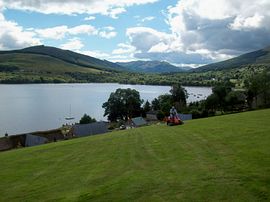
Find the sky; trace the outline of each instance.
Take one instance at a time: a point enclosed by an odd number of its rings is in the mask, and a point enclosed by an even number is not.
[[[270,45],[270,0],[151,0],[32,0],[0,0],[0,50],[13,50],[41,44],[69,50],[114,62],[124,62],[136,60],[155,60],[166,61],[179,66],[197,67],[206,64],[231,58],[244,53],[260,49]]]

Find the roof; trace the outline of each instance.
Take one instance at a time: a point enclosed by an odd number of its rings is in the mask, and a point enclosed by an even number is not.
[[[192,114],[178,114],[179,118],[183,121],[190,120],[192,120]]]
[[[48,141],[48,139],[44,137],[37,136],[35,135],[28,134],[26,135],[25,146],[26,146],[28,147],[33,146],[44,144]]]
[[[136,125],[134,126],[142,126],[147,124],[147,122],[141,117],[135,117],[137,118],[132,118],[132,122]]]
[[[108,132],[107,125],[107,123],[105,122],[93,122],[95,123],[83,124],[77,124],[73,126],[73,135],[80,137],[92,135],[101,134]]]

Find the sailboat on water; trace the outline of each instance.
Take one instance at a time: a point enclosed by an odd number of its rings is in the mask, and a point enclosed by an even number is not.
[[[75,119],[75,118],[71,116],[71,104],[70,107],[69,116],[64,118],[67,120],[71,120]]]

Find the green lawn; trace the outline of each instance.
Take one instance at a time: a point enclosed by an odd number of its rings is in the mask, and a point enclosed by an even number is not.
[[[109,134],[89,137],[0,153],[0,201],[270,201],[270,110],[263,110],[243,113],[189,121],[182,126],[171,127],[164,125],[154,125],[125,131],[115,132]]]

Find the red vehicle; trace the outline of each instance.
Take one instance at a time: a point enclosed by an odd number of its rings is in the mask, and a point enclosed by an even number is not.
[[[181,125],[185,123],[177,116],[170,116],[166,118],[167,125],[172,126],[177,125]]]

